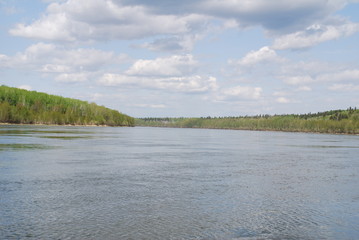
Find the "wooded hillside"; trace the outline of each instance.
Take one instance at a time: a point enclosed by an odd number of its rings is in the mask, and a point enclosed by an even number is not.
[[[84,101],[74,99],[51,95],[34,91],[29,91],[21,89],[4,86],[0,86],[0,123],[27,124],[45,124],[68,125],[97,125],[120,126],[134,126],[134,119],[115,110],[108,109],[108,108]]]

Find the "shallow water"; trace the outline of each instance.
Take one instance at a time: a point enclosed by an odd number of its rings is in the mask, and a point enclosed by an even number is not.
[[[153,128],[54,127],[37,126],[0,126],[0,239],[359,239],[359,136],[221,130]]]

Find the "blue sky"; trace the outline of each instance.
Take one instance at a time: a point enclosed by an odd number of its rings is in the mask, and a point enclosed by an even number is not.
[[[155,0],[151,1],[139,0],[0,0],[0,84],[85,100],[116,109],[134,117],[227,116],[315,112],[359,106],[359,0],[301,0],[295,1],[273,0],[205,0],[189,1]]]

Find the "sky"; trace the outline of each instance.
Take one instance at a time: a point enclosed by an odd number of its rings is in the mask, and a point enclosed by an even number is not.
[[[359,108],[359,0],[298,0],[294,1],[280,0],[137,0],[0,0],[0,84],[94,102],[135,117],[179,117],[238,116],[264,114],[284,114],[318,112],[335,109]]]

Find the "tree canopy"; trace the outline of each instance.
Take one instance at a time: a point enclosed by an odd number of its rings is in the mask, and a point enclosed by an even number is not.
[[[134,126],[134,118],[131,117],[114,110],[92,103],[75,99],[67,98],[34,91],[29,91],[21,89],[4,86],[0,86],[0,123],[27,124],[45,124],[68,125],[97,125],[120,126]]]
[[[202,128],[225,129],[254,130],[288,131],[293,132],[306,132],[329,133],[354,134],[359,134],[359,110],[350,107],[346,110],[334,110],[316,113],[300,114],[274,115],[241,116],[235,117],[222,117],[188,118],[142,118],[136,120],[136,125],[141,126],[172,127],[189,128]]]

